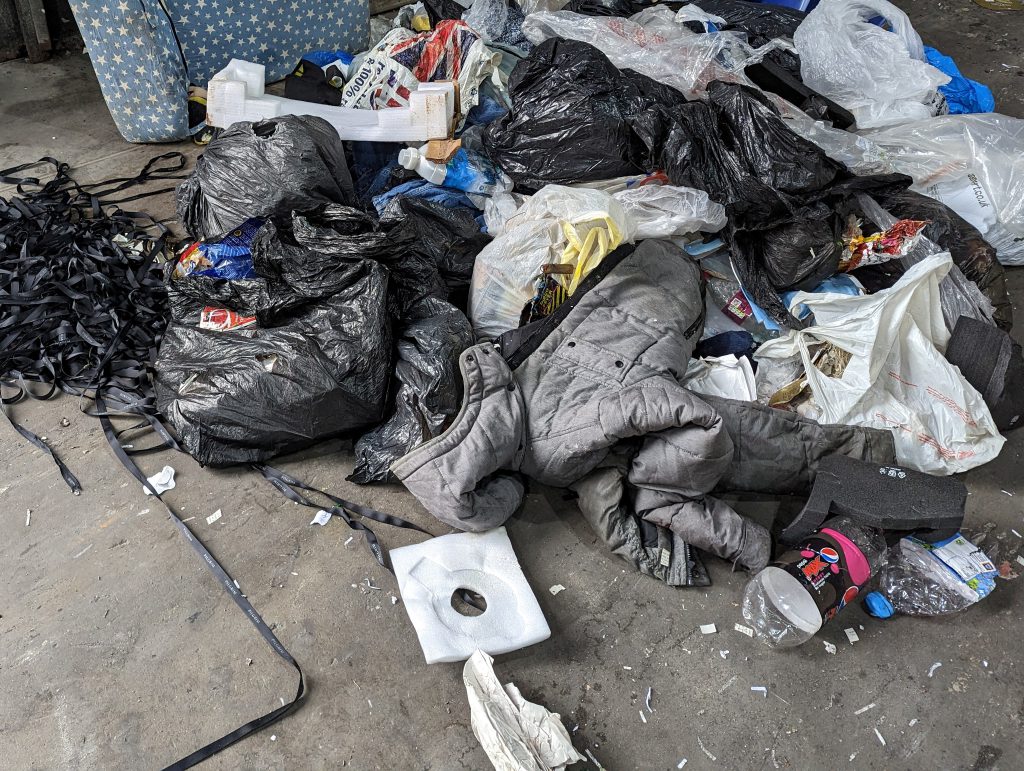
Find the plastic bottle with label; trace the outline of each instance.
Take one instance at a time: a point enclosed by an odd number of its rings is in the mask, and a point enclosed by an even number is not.
[[[861,589],[884,564],[886,549],[885,540],[878,531],[863,525],[848,517],[836,517],[826,521],[821,528],[760,572],[749,582],[744,593],[742,614],[759,638],[773,647],[794,647],[808,641],[822,626],[859,595]]]
[[[404,168],[417,171],[422,177],[432,183],[472,194],[491,196],[509,188],[500,172],[484,157],[460,148],[446,164],[437,163],[428,159],[425,154],[426,146],[419,148],[404,148],[399,153],[398,161]]]
[[[869,613],[878,618],[887,618],[897,614],[924,616],[942,615],[962,611],[986,596],[994,589],[998,570],[985,553],[958,532],[954,537],[938,543],[927,543],[911,538],[903,538],[890,550],[887,562],[878,575],[877,589],[866,596],[865,604]]]

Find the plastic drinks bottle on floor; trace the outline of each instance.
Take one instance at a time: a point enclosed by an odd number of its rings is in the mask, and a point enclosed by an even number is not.
[[[744,595],[742,613],[759,638],[773,647],[794,647],[807,641],[828,621],[859,595],[861,589],[884,564],[886,545],[880,533],[847,517],[837,517],[829,520],[817,531],[756,575],[747,585]]]

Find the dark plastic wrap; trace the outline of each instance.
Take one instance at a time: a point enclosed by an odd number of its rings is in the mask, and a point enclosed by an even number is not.
[[[725,207],[730,221],[724,234],[737,276],[746,291],[778,324],[800,329],[807,323],[790,316],[778,293],[793,289],[809,290],[836,271],[842,252],[841,236],[846,214],[857,192],[894,191],[907,188],[911,179],[898,175],[858,178],[816,146],[789,130],[763,92],[745,86],[715,82],[709,85],[707,102],[690,102],[675,108],[661,157],[663,167],[673,184],[699,188]]]
[[[252,217],[274,217],[280,222],[287,220],[293,210],[305,211],[326,203],[354,203],[354,190],[342,143],[333,127],[321,118],[309,116],[285,116],[255,123],[237,122],[213,140],[198,159],[192,174],[177,190],[177,213],[187,231],[198,239],[211,239]]]
[[[307,248],[283,243],[272,222],[267,222],[253,243],[254,262],[260,278],[235,281],[186,277],[170,281],[174,320],[166,331],[155,367],[157,405],[177,433],[184,448],[203,464],[221,465],[259,461],[301,448],[329,436],[353,433],[379,422],[384,414],[391,369],[391,324],[387,311],[388,275],[382,264],[363,259],[342,261]],[[191,322],[194,310],[210,303],[259,318],[259,326],[220,331],[200,329]],[[284,260],[290,263],[291,286],[278,268]],[[320,280],[314,289],[311,276]]]
[[[664,118],[656,106],[683,102],[681,93],[630,70],[618,71],[599,50],[583,42],[552,38],[537,46],[528,57],[517,64],[510,77],[509,86],[512,110],[486,127],[480,139],[486,154],[512,178],[518,191],[535,191],[547,184],[569,184],[643,173],[654,168],[656,144],[665,130]]]
[[[950,253],[954,262],[968,279],[974,282],[995,308],[994,320],[1000,329],[1008,331],[1013,327],[1013,313],[1006,287],[1004,266],[997,260],[995,249],[985,241],[981,233],[942,202],[908,190],[874,196],[883,207],[900,219],[928,220],[929,224],[923,231],[924,235]],[[902,274],[901,269],[893,282]]]

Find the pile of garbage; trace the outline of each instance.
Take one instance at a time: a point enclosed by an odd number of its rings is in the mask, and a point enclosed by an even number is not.
[[[706,555],[754,572],[742,609],[754,632],[775,646],[802,643],[871,584],[874,613],[935,614],[962,610],[992,591],[995,567],[960,534],[967,491],[950,476],[992,461],[1024,412],[1024,358],[1013,338],[1003,265],[1024,265],[1024,121],[996,114],[990,90],[962,76],[951,59],[924,45],[904,13],[884,0],[822,0],[810,13],[742,0],[474,0],[422,0],[373,25],[375,41],[364,52],[310,51],[284,84],[294,114],[235,124],[216,135],[177,194],[178,215],[191,237],[163,270],[170,318],[153,365],[156,408],[184,450],[206,465],[257,464],[330,438],[352,439],[357,484],[400,481],[438,521],[461,531],[391,553],[399,584],[428,661],[465,661],[473,702],[502,697],[502,722],[515,723],[517,709],[536,708],[559,752],[510,747],[490,731],[484,741],[492,758],[552,756],[551,766],[573,761],[576,753],[545,710],[499,688],[485,657],[538,642],[551,634],[501,526],[520,509],[528,480],[573,491],[582,515],[609,549],[642,572],[674,586],[707,586]],[[344,141],[328,120],[302,113],[302,103],[372,110],[404,109],[421,83],[456,82],[451,134],[423,143]],[[730,493],[807,497],[801,516],[770,530],[727,503]],[[472,574],[488,604],[487,622],[466,626],[447,600]]]
[[[259,462],[332,436],[354,440],[356,483],[401,481],[438,521],[468,533],[494,534],[520,508],[527,479],[574,491],[581,513],[613,553],[670,585],[708,585],[705,554],[758,573],[745,605],[757,631],[776,643],[785,636],[765,620],[773,613],[808,630],[846,603],[880,570],[883,533],[909,554],[958,536],[964,506],[943,519],[937,510],[963,487],[944,478],[995,459],[1021,413],[1021,350],[1006,333],[1013,321],[1002,265],[1024,262],[1024,122],[994,114],[990,90],[960,75],[951,59],[923,45],[906,15],[884,0],[824,0],[808,13],[740,0],[693,2],[476,0],[471,5],[425,0],[402,9],[366,52],[310,51],[285,82],[290,115],[234,124],[214,139],[177,195],[180,219],[195,239],[166,271],[172,319],[155,364],[157,405],[187,451],[207,465]],[[853,474],[869,496],[864,466],[920,495],[889,518],[846,504],[845,518],[784,536],[739,513],[721,496],[739,492],[816,496],[823,479]],[[303,103],[375,110],[406,108],[419,84],[449,80],[458,83],[450,136],[412,144],[341,140],[329,121],[301,114]],[[843,585],[825,589],[798,561],[827,553]],[[807,586],[819,602],[786,615]],[[911,607],[894,588],[894,608]]]

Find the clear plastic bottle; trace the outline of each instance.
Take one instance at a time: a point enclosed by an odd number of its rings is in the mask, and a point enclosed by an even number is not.
[[[879,571],[877,583],[878,589],[869,593],[866,598],[867,611],[879,618],[887,618],[895,614],[926,616],[942,615],[961,611],[988,595],[994,588],[998,572],[994,564],[983,551],[959,534],[938,544],[926,544],[912,538],[902,538],[889,552],[887,564]]]
[[[743,599],[742,614],[759,638],[773,647],[794,647],[807,641],[831,618],[859,595],[860,590],[885,563],[886,545],[880,533],[847,517],[836,517],[825,522],[821,529],[757,574],[747,585]]]

